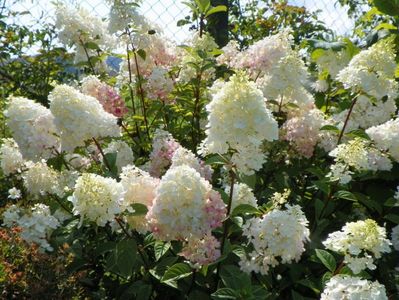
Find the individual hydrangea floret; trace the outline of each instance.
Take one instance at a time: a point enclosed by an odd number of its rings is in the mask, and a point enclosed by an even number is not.
[[[380,258],[383,253],[388,253],[391,251],[390,247],[391,243],[386,236],[386,231],[384,227],[380,227],[374,220],[368,219],[364,221],[349,222],[339,231],[331,233],[323,243],[326,248],[344,255],[345,256],[344,261],[352,271],[356,274],[367,268],[371,270],[375,270],[374,260]]]
[[[193,267],[198,269],[202,266],[207,265],[216,261],[221,255],[220,247],[220,243],[212,234],[208,234],[201,238],[191,238],[185,243],[181,253],[179,254],[185,258],[191,263]]]
[[[16,200],[20,198],[21,198],[22,195],[20,190],[15,187],[14,187],[8,190],[9,197],[8,195],[8,197],[9,199]]]
[[[188,166],[182,165],[168,170],[162,178],[160,183],[156,191],[156,196],[152,206],[147,215],[152,231],[157,238],[167,241],[174,240],[183,240],[187,238],[201,238],[215,228],[221,225],[226,215],[226,209],[220,195],[212,189],[211,185],[194,169]]]
[[[116,162],[115,164],[117,168],[119,173],[121,172],[122,168],[130,164],[133,164],[134,160],[134,157],[133,152],[131,148],[128,144],[123,141],[117,140],[119,141],[113,141],[103,150],[104,154],[115,153],[116,153]]]
[[[266,275],[271,267],[274,267],[281,263],[290,263],[294,261],[298,261],[305,250],[304,246],[305,242],[309,240],[309,235],[308,222],[299,205],[292,206],[287,204],[285,210],[275,209],[266,214],[261,218],[255,218],[246,223],[243,228],[243,234],[253,246],[253,251],[242,257],[239,263],[242,270],[249,273],[251,272],[260,273]]]
[[[386,96],[389,98],[396,98],[398,94],[398,88],[399,86],[395,79],[395,71],[397,66],[395,58],[396,57],[395,50],[394,39],[389,38],[380,41],[376,43],[368,49],[362,51],[353,57],[349,64],[345,69],[341,70],[337,77],[338,80],[343,83],[344,87],[352,89],[356,93],[361,91],[379,100]]]
[[[237,207],[240,205],[245,204],[250,205],[254,207],[257,207],[257,200],[254,195],[252,190],[249,186],[244,183],[235,183],[233,187],[233,190],[231,206],[231,211],[232,211]],[[226,186],[225,191],[229,196],[231,187],[230,186]]]
[[[18,146],[14,140],[10,138],[4,138],[0,147],[0,166],[3,174],[7,176],[21,171],[21,168],[24,166],[25,162],[19,150]]]
[[[73,205],[73,214],[81,216],[81,224],[85,218],[95,223],[99,226],[105,226],[107,222],[109,222],[113,220],[117,214],[122,213],[127,207],[124,206],[124,191],[122,185],[112,178],[105,178],[95,174],[85,173],[77,179],[74,192],[68,199]]]
[[[336,300],[340,299],[353,300],[363,299],[372,300],[388,300],[386,292],[385,286],[377,282],[370,281],[362,279],[358,277],[354,277],[347,275],[334,275],[326,284],[326,286],[321,296],[320,300]]]
[[[129,165],[123,168],[120,176],[121,178],[121,183],[123,187],[125,192],[124,197],[124,206],[128,207],[135,203],[143,204],[149,209],[152,205],[156,195],[155,193],[156,189],[159,184],[159,179],[150,176],[150,174],[134,166]],[[148,223],[144,215],[140,216],[130,216],[126,216],[127,221],[132,228],[140,232],[144,233],[150,230]]]
[[[231,77],[229,82],[223,83],[218,82],[213,89],[213,98],[211,102],[206,108],[209,113],[206,134],[207,136],[202,145],[202,151],[207,154],[212,153],[227,154],[231,148],[236,152],[232,155],[232,161],[243,174],[250,175],[260,169],[265,160],[265,154],[261,151],[261,146],[264,140],[271,141],[278,139],[278,125],[271,112],[266,109],[264,98],[261,91],[257,89],[255,84],[249,80],[246,75],[240,73]]]
[[[107,137],[108,136],[115,137],[120,136],[120,129],[117,124],[117,118],[106,112],[96,98],[83,94],[72,87],[65,85],[57,85],[49,96],[50,105],[50,109],[55,117],[55,124],[60,133],[61,137],[62,150],[71,152],[77,147],[85,145],[84,142],[93,138]]]
[[[22,239],[29,243],[34,243],[38,245],[42,251],[46,250],[51,252],[53,249],[47,240],[53,230],[60,226],[60,222],[51,214],[50,209],[47,205],[39,203],[28,209],[23,209],[13,205],[8,208],[3,214],[4,222],[4,226],[11,227],[17,226],[22,229],[21,234]]]
[[[4,114],[7,118],[7,126],[11,129],[14,139],[19,146],[19,150],[26,160],[38,161],[52,157],[60,149],[60,143],[54,123],[54,117],[49,109],[29,99],[21,97],[10,97],[10,102]]]

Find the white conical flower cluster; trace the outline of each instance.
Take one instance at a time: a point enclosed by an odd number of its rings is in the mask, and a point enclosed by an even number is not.
[[[21,152],[25,160],[39,161],[42,159],[46,159],[54,155],[59,149],[60,144],[56,128],[54,125],[54,117],[49,109],[29,99],[21,97],[11,97],[8,107],[4,114],[7,118],[7,126],[11,129],[14,139],[18,145]]]
[[[0,147],[0,166],[3,174],[7,176],[14,173],[19,172],[23,166],[25,162],[19,150],[18,146],[14,140],[10,138],[2,139],[2,144]]]
[[[232,76],[228,82],[224,83],[217,82],[216,86],[213,90],[213,98],[210,104],[206,108],[209,113],[206,132],[207,136],[202,145],[203,152],[225,154],[231,149],[235,151],[232,157],[232,161],[242,173],[249,175],[253,174],[254,170],[259,170],[265,160],[265,155],[261,149],[261,145],[264,140],[271,141],[278,139],[278,125],[271,112],[266,109],[264,98],[261,91],[257,89],[254,83],[249,81],[248,77],[241,73]]]
[[[84,142],[93,138],[112,136],[120,136],[120,130],[117,124],[117,118],[109,113],[105,112],[102,106],[96,98],[83,94],[72,87],[65,85],[57,85],[49,96],[50,105],[50,109],[55,118],[54,122],[60,134],[61,138],[62,150],[71,152],[77,147],[84,146]]]
[[[244,225],[243,230],[243,235],[247,237],[249,241],[253,246],[254,250],[248,255],[241,257],[240,266],[242,270],[249,273],[253,271],[256,273],[267,274],[270,267],[276,266],[281,263],[290,263],[293,261],[298,261],[305,250],[304,246],[305,242],[309,240],[309,235],[308,222],[304,214],[298,205],[286,205],[286,210],[275,209],[265,215],[261,218],[254,218]]]
[[[388,253],[391,251],[390,247],[391,243],[388,238],[387,240],[385,228],[381,227],[373,220],[367,219],[368,220],[346,223],[342,230],[331,233],[323,243],[327,249],[340,253],[345,255],[344,262],[347,263],[349,268],[356,274],[367,268],[371,270],[375,270],[374,259],[380,258],[383,253]]]
[[[399,163],[399,118],[394,120],[390,120],[383,124],[376,126],[370,128],[365,131],[375,143],[378,148],[384,151],[388,151],[389,154]]]

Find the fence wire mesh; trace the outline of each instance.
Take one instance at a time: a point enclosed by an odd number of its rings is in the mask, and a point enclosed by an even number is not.
[[[178,27],[176,22],[189,14],[189,9],[183,4],[183,0],[144,0],[139,11],[152,21],[160,25],[164,30],[164,34],[178,42],[182,41],[189,37],[190,33],[187,27]],[[337,3],[336,0],[289,0],[288,4],[304,7],[310,11],[318,11],[319,19],[325,23],[327,27],[333,29],[338,35],[344,35],[350,32],[354,25],[352,20],[348,17],[346,8]],[[6,7],[12,11],[19,12],[25,12],[22,16],[19,15],[13,18],[13,21],[25,25],[36,26],[44,21],[50,23],[54,21],[54,6],[51,0],[5,0]],[[67,0],[62,2],[78,5],[87,9],[102,18],[106,18],[109,11],[109,6],[105,0]],[[240,4],[243,5],[252,0],[240,0]]]

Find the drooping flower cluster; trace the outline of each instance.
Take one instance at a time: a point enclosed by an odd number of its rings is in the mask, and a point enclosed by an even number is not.
[[[11,227],[17,226],[22,229],[21,236],[22,239],[29,243],[35,243],[43,250],[52,251],[53,249],[48,242],[47,239],[53,230],[60,226],[59,220],[52,215],[48,206],[43,204],[36,204],[29,209],[20,208],[14,205],[10,206],[3,214],[4,222],[4,226]]]
[[[127,208],[123,205],[124,193],[122,185],[112,178],[105,178],[95,174],[85,173],[77,179],[74,192],[68,199],[73,205],[73,214],[81,216],[81,224],[86,217],[89,221],[96,222],[98,226],[105,226],[107,222],[109,222],[113,220],[116,214],[123,212]]]
[[[219,258],[221,254],[220,249],[220,243],[213,235],[208,234],[201,238],[192,238],[188,240],[185,244],[180,255],[186,258],[192,264],[194,268],[200,268],[201,266],[209,264],[215,261]]]
[[[135,203],[139,203],[145,205],[148,209],[152,206],[155,195],[156,197],[155,191],[159,183],[159,179],[151,177],[147,172],[143,171],[136,167],[132,166],[127,166],[122,169],[121,178],[121,183],[125,191],[124,198],[124,206],[128,207]],[[140,232],[145,233],[150,229],[144,215],[142,216],[126,216],[128,222],[131,227]]]
[[[0,147],[0,166],[3,174],[7,176],[17,172],[20,172],[25,162],[19,150],[18,146],[14,140],[10,138],[2,139],[2,144]]]
[[[319,135],[320,129],[324,123],[324,118],[323,114],[320,110],[316,109],[309,110],[300,110],[293,116],[287,120],[284,124],[282,128],[283,132],[282,139],[286,140],[293,144],[298,153],[308,158],[312,156],[315,147],[319,140]]]
[[[156,196],[147,216],[155,237],[166,241],[175,240],[182,240],[190,238],[201,238],[215,228],[221,225],[226,213],[225,205],[217,192],[213,191],[211,185],[194,169],[188,166],[182,165],[168,170],[161,180],[156,192]]]
[[[390,38],[379,41],[368,49],[361,51],[358,55],[354,56],[347,67],[339,72],[337,79],[342,82],[345,88],[351,89],[356,93],[361,91],[377,99],[381,99],[386,96],[389,98],[395,98],[398,94],[398,84],[395,80],[396,61],[395,60],[394,40]]]
[[[365,131],[376,144],[377,148],[381,149],[383,151],[388,151],[391,157],[393,157],[399,163],[399,118],[394,120],[390,120],[383,124],[376,126],[370,128]]]
[[[364,280],[358,277],[354,277],[347,275],[334,275],[326,284],[326,286],[321,296],[320,300],[335,300],[339,299],[354,300],[362,299],[373,300],[388,300],[386,292],[385,286],[377,282],[367,281],[369,280]]]
[[[343,185],[351,181],[351,175],[353,172],[348,168],[352,167],[356,171],[365,171],[369,170],[373,171],[384,170],[390,170],[392,167],[392,163],[388,157],[378,150],[370,146],[370,142],[360,138],[356,138],[346,143],[338,145],[334,150],[329,153],[329,155],[335,158],[335,164],[331,165],[331,172],[327,175],[334,180],[339,180]]]
[[[130,164],[133,164],[134,160],[134,157],[133,152],[129,145],[123,141],[117,140],[118,141],[113,141],[103,150],[104,154],[115,153],[116,153],[116,162],[115,164],[117,168],[119,173],[121,172],[122,168]]]
[[[206,132],[207,136],[202,145],[204,153],[214,153],[225,154],[231,149],[235,150],[231,160],[241,172],[248,175],[253,174],[254,170],[259,170],[265,160],[265,155],[261,150],[260,146],[264,140],[271,141],[278,139],[278,125],[271,113],[266,108],[261,91],[257,89],[254,83],[249,81],[248,77],[240,73],[231,77],[229,82],[222,84],[218,83],[215,89],[212,101],[206,108],[209,113]]]
[[[158,128],[155,132],[153,139],[152,151],[150,154],[149,173],[155,177],[159,177],[165,172],[167,167],[171,165],[172,159],[175,152],[180,146],[180,145],[173,137],[170,133],[166,131]]]
[[[123,117],[128,111],[127,107],[125,105],[124,101],[114,88],[105,83],[101,82],[96,76],[86,76],[82,81],[82,85],[81,89],[84,94],[89,95],[97,99],[101,104],[104,110],[109,113],[119,118]]]
[[[205,165],[205,163],[194,155],[190,150],[184,148],[184,147],[181,146],[177,148],[172,157],[172,161],[171,168],[183,165],[185,165],[189,166],[199,172],[202,177],[209,181],[211,180],[213,172],[212,168],[208,165]]]
[[[383,253],[388,253],[391,251],[390,247],[391,244],[388,238],[387,240],[385,228],[381,227],[373,220],[367,219],[368,220],[347,223],[341,230],[331,233],[323,243],[327,249],[340,253],[344,255],[344,262],[347,263],[349,268],[356,274],[367,268],[371,270],[375,270],[374,259],[380,258]]]
[[[61,138],[62,150],[67,151],[73,151],[76,147],[83,146],[85,141],[94,138],[104,137],[108,136],[115,137],[120,135],[120,130],[117,124],[117,118],[106,112],[96,98],[83,94],[72,87],[65,85],[57,85],[49,96],[50,105],[50,109],[55,117],[55,125],[60,133]]]
[[[252,189],[247,185],[243,183],[235,183],[233,187],[232,201],[231,206],[231,211],[232,211],[237,207],[242,204],[246,204],[250,205],[254,207],[257,207],[257,200],[254,195]],[[225,191],[229,196],[231,187],[230,186],[226,186]]]
[[[88,60],[86,53],[91,56],[96,56],[97,54],[94,49],[89,49],[92,47],[87,47],[87,43],[92,42],[97,44],[101,49],[110,49],[113,47],[114,41],[112,37],[108,32],[106,23],[83,8],[75,8],[64,4],[60,2],[56,6],[55,14],[56,18],[55,25],[59,31],[58,38],[60,42],[67,46],[76,45],[76,50],[75,61],[79,62]]]
[[[19,150],[25,159],[34,161],[38,161],[42,159],[46,159],[54,155],[59,149],[60,144],[56,128],[54,125],[54,118],[51,112],[45,107],[29,99],[21,97],[11,97],[8,107],[4,114],[7,118],[7,126],[11,129],[14,139],[19,146]]]
[[[290,263],[293,261],[298,261],[305,250],[304,246],[305,242],[309,240],[309,236],[308,221],[298,204],[293,206],[286,204],[286,210],[275,209],[265,215],[261,218],[255,218],[246,223],[243,228],[243,234],[253,246],[253,251],[248,254],[248,256],[241,257],[240,266],[242,270],[249,273],[253,271],[256,273],[267,274],[270,267],[274,267],[281,263]]]

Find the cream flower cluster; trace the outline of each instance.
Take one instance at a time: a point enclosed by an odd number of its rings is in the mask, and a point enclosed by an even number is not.
[[[119,118],[123,117],[128,111],[127,107],[125,105],[124,101],[114,88],[100,81],[96,76],[91,75],[86,77],[82,80],[82,84],[81,88],[83,93],[91,96],[96,98],[100,102],[103,107],[105,111]]]
[[[387,151],[395,160],[395,161],[399,162],[399,118],[388,121],[378,126],[371,127],[365,131],[375,143],[377,147],[383,151]]]
[[[29,209],[23,209],[13,205],[8,208],[3,214],[4,221],[4,225],[8,227],[18,226],[22,228],[21,237],[22,239],[29,243],[34,243],[38,245],[43,252],[43,250],[52,251],[53,249],[47,240],[53,230],[60,226],[59,220],[52,215],[48,206],[43,204],[36,204]]]
[[[385,286],[377,282],[370,281],[362,279],[358,277],[354,277],[347,275],[334,275],[326,284],[326,286],[321,296],[320,300],[336,300],[340,299],[351,300],[365,299],[370,300],[388,300],[386,292]]]
[[[243,204],[247,204],[253,206],[253,207],[257,207],[257,200],[254,195],[252,190],[249,186],[244,183],[235,183],[233,187],[232,201],[231,206],[231,211],[233,211],[238,206]],[[229,196],[230,191],[231,187],[230,186],[226,186],[225,191]]]
[[[348,66],[338,74],[337,79],[342,82],[345,88],[352,89],[355,93],[361,91],[377,99],[381,99],[386,96],[389,98],[396,98],[398,94],[398,84],[395,80],[396,63],[395,58],[396,54],[394,48],[395,48],[393,40],[389,38],[380,41],[376,43],[368,49],[362,51],[353,57]]]
[[[108,33],[107,24],[99,18],[95,17],[88,11],[82,8],[75,8],[71,6],[68,6],[59,2],[56,6],[55,14],[56,18],[55,25],[59,32],[58,38],[60,42],[67,46],[76,45],[76,50],[75,61],[86,61],[87,57],[83,45],[88,42],[93,42],[100,46],[103,49],[112,49],[114,42],[112,36]],[[94,50],[86,48],[86,50],[90,56],[96,55],[98,54]]]
[[[221,225],[226,213],[225,205],[217,192],[213,191],[211,185],[194,169],[188,166],[183,165],[174,168],[170,168],[162,178],[160,183],[156,191],[156,196],[147,216],[155,237],[167,241],[174,240],[182,240],[190,238],[201,238],[215,228]]]
[[[319,136],[320,129],[324,123],[324,115],[320,110],[316,109],[309,110],[298,110],[298,113],[291,117],[286,121],[282,127],[283,132],[282,139],[286,140],[293,144],[293,145],[300,155],[309,158],[313,155],[314,149],[319,140]]]
[[[252,244],[254,250],[247,255],[241,258],[240,265],[242,270],[249,273],[251,272],[260,273],[266,275],[270,267],[274,267],[281,263],[290,263],[294,261],[298,261],[305,250],[304,246],[305,242],[309,240],[308,220],[298,205],[293,206],[286,204],[286,210],[275,209],[265,215],[261,218],[255,218],[246,223],[243,228],[243,235],[247,237],[248,241]]]
[[[23,167],[25,162],[19,150],[19,148],[15,141],[11,138],[4,138],[0,147],[0,166],[3,174],[7,176],[17,172],[20,172],[22,167]]]
[[[50,109],[55,117],[55,125],[60,133],[61,138],[62,150],[67,151],[73,151],[76,147],[83,146],[85,141],[90,139],[109,136],[114,137],[120,136],[120,130],[117,124],[117,118],[109,113],[105,112],[102,106],[96,98],[83,94],[72,87],[65,85],[57,85],[49,96],[50,105]]]
[[[149,209],[152,205],[156,195],[155,191],[159,184],[159,179],[151,177],[147,172],[143,171],[138,168],[134,166],[127,166],[122,169],[121,178],[121,183],[125,191],[124,198],[124,206],[128,207],[135,203],[139,203],[145,205]],[[126,216],[128,222],[130,226],[140,232],[144,233],[150,230],[148,223],[144,216]]]
[[[37,197],[47,194],[52,194],[56,193],[59,184],[58,180],[58,176],[57,172],[46,164],[46,161],[43,160],[36,163],[30,162],[26,164],[27,169],[22,175],[24,186],[30,195]]]
[[[11,97],[9,100],[10,102],[7,109],[4,114],[7,118],[7,126],[11,129],[14,139],[18,145],[20,151],[25,159],[29,160],[38,161],[42,159],[46,159],[54,155],[54,151],[59,149],[60,144],[56,128],[54,125],[54,118],[51,112],[45,107],[29,99],[21,97]]]
[[[199,172],[202,177],[209,181],[211,180],[213,172],[212,168],[208,165],[205,165],[205,163],[194,155],[191,151],[181,146],[177,148],[172,157],[171,162],[172,160],[171,168],[177,167],[178,166],[185,165],[189,166]]]
[[[170,133],[162,129],[156,129],[153,139],[152,151],[150,154],[149,172],[152,176],[156,177],[160,177],[166,170],[166,168],[170,166],[172,161],[172,158],[176,150],[181,146],[173,137]]]
[[[143,31],[149,27],[148,23],[144,16],[139,14],[134,3],[126,1],[114,0],[106,0],[111,6],[110,10],[109,17],[108,29],[110,33],[122,32],[126,30],[131,23],[136,30]]]
[[[348,168],[351,167],[356,171],[365,171],[369,170],[374,171],[383,170],[387,171],[392,169],[392,163],[386,155],[378,150],[370,146],[369,142],[360,138],[356,138],[346,143],[338,145],[335,149],[330,152],[329,155],[335,158],[335,164],[331,164],[331,172],[327,175],[336,181],[338,178],[343,185],[351,181],[351,175],[353,172]]]
[[[77,179],[74,192],[68,199],[73,205],[73,214],[81,216],[81,225],[85,217],[90,221],[94,222],[99,226],[105,226],[107,222],[112,221],[116,215],[124,211],[127,208],[123,205],[124,195],[124,190],[121,184],[111,178],[105,178],[95,174],[85,173]]]
[[[264,140],[271,141],[278,139],[278,125],[270,111],[266,109],[262,93],[244,74],[240,73],[231,77],[229,82],[222,84],[219,81],[215,87],[212,102],[205,107],[209,113],[206,134],[207,136],[202,145],[202,151],[205,153],[214,153],[225,154],[231,149],[236,151],[232,157],[232,161],[242,173],[249,175],[260,169],[265,160],[265,155],[260,148]]]
[[[391,251],[390,247],[391,243],[388,238],[387,240],[385,228],[381,227],[373,220],[367,219],[368,220],[346,223],[342,230],[331,233],[323,243],[327,249],[343,254],[345,256],[344,261],[352,271],[356,274],[367,268],[371,270],[375,270],[374,259],[380,258],[383,253],[388,253]]]
[[[350,61],[350,55],[346,49],[341,50],[339,51],[335,51],[331,49],[327,50],[318,49],[317,51],[321,51],[320,55],[317,57],[316,62],[319,73],[327,72],[335,80],[340,71],[344,69],[348,65]]]
[[[206,234],[203,238],[190,238],[185,244],[182,250],[182,252],[178,254],[184,257],[192,264],[194,268],[199,268],[202,266],[207,265],[214,262],[219,258],[221,254],[220,249],[220,243],[215,237],[210,234]]]
[[[166,68],[159,67],[155,67],[152,71],[147,80],[146,85],[146,89],[148,92],[148,97],[154,100],[160,100],[165,103],[169,103],[172,102],[172,97],[171,99],[170,94],[174,87],[174,82],[171,77],[170,77]]]
[[[347,132],[361,128],[366,129],[372,126],[378,125],[390,120],[395,113],[397,109],[394,99],[390,98],[385,102],[381,101],[375,102],[377,103],[372,103],[372,100],[368,97],[364,95],[359,95],[356,103],[354,106],[349,119],[347,125],[345,132]],[[343,128],[343,125],[348,114],[348,109],[346,109],[341,112],[331,116],[335,123],[338,123],[337,127],[341,129]]]
[[[115,163],[119,173],[121,172],[122,168],[130,164],[133,164],[134,160],[134,157],[133,152],[131,148],[126,142],[118,140],[114,141],[113,141],[103,150],[105,155],[106,154],[111,153],[116,153],[116,163]]]
[[[291,47],[293,39],[290,29],[279,32],[278,34],[266,37],[250,46],[246,50],[239,52],[237,44],[233,42],[231,42],[222,49],[224,53],[217,58],[220,63],[225,63],[233,68],[240,69],[244,68],[248,70],[252,77],[257,77],[270,69],[278,62],[289,53],[291,52]]]

